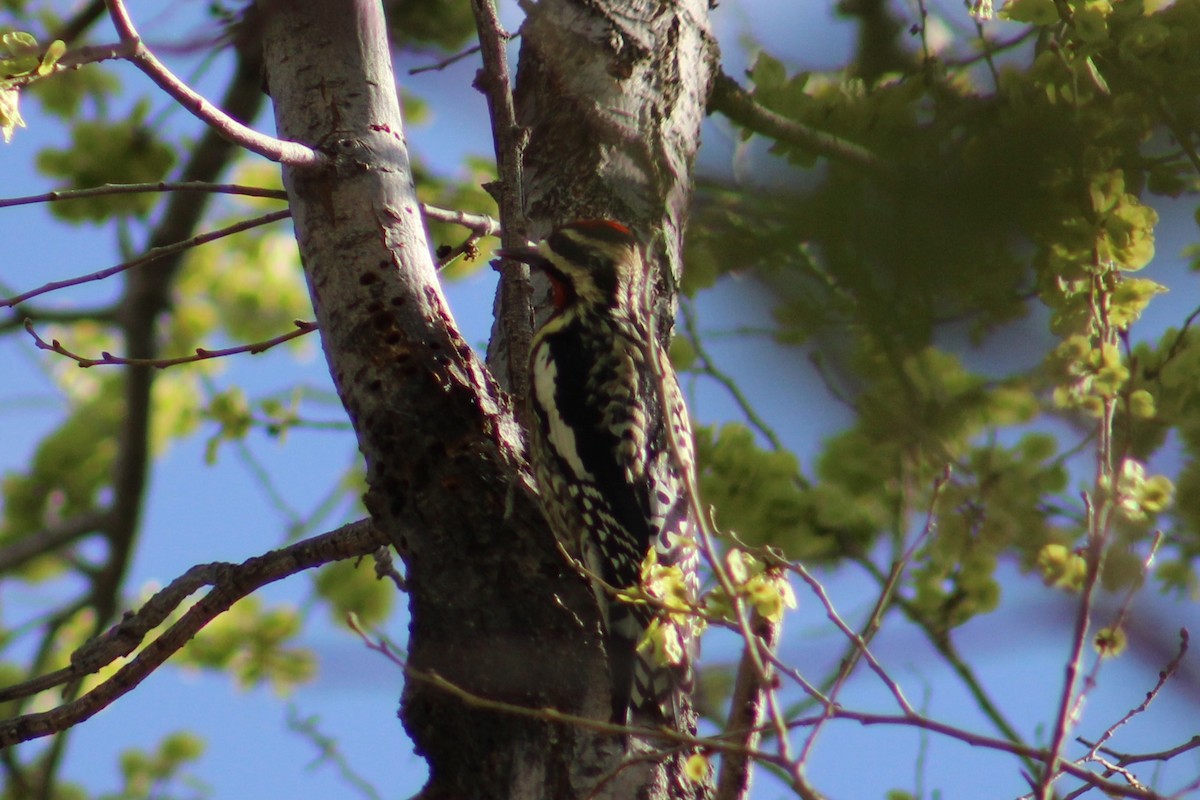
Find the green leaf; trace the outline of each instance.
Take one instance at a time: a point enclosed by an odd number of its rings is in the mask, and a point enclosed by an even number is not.
[[[14,87],[6,87],[0,84],[0,132],[3,136],[5,143],[10,143],[14,132],[17,127],[25,127],[25,124],[19,112],[19,90]]]
[[[1091,44],[1098,44],[1106,41],[1109,35],[1107,15],[1102,9],[1092,6],[1081,6],[1075,8],[1072,21],[1074,34],[1082,41]],[[1094,68],[1089,57],[1087,61],[1089,67]]]
[[[37,70],[39,76],[45,76],[51,73],[58,62],[65,53],[67,49],[65,42],[61,40],[55,40],[49,46],[43,56]]]
[[[37,39],[32,35],[26,32],[20,31],[14,31],[0,35],[0,43],[10,54],[20,54],[32,50],[36,50],[38,46]]]
[[[37,165],[45,174],[65,180],[68,187],[76,189],[97,187],[107,183],[150,183],[164,180],[176,159],[175,150],[142,124],[148,106],[140,103],[129,118],[115,122],[80,121],[73,127],[71,148],[48,148],[38,154]],[[153,192],[104,196],[50,205],[51,212],[66,221],[103,221],[115,216],[145,216],[158,199]]]
[[[748,77],[758,89],[769,90],[781,87],[787,81],[787,71],[782,63],[764,51],[760,51],[748,72]]]
[[[999,12],[1001,18],[1016,22],[1022,22],[1040,26],[1054,25],[1061,20],[1052,0],[1009,0]]]
[[[393,584],[376,576],[371,559],[353,561],[347,560],[324,566],[316,575],[315,586],[319,595],[329,602],[331,617],[335,623],[344,625],[348,614],[355,614],[364,626],[373,627],[381,624],[392,610],[395,596],[395,588]]]
[[[265,683],[271,685],[277,693],[284,694],[299,684],[311,680],[315,673],[315,661],[310,651],[287,646],[300,633],[302,618],[299,611],[290,607],[263,608],[261,600],[253,596],[242,600],[210,623],[181,651],[180,660],[182,664],[230,672],[241,687],[248,688]]]

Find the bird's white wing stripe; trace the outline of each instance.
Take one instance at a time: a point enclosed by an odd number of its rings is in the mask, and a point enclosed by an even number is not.
[[[558,410],[559,405],[555,395],[557,387],[557,367],[550,357],[550,347],[541,345],[535,353],[533,373],[533,388],[540,407],[545,410],[548,425],[547,441],[558,455],[563,459],[578,478],[594,478],[582,463],[576,443],[575,432],[563,419]]]

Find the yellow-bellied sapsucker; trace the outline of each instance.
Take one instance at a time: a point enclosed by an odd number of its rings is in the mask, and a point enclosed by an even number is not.
[[[610,590],[639,586],[647,556],[653,548],[656,566],[666,568],[667,585],[677,611],[697,596],[695,527],[683,471],[694,472],[693,444],[687,411],[673,370],[658,340],[642,295],[648,275],[638,241],[627,227],[608,220],[588,220],[561,226],[535,247],[504,249],[500,254],[527,263],[550,279],[554,307],[550,316],[533,336],[530,361],[530,457],[547,519],[560,540],[602,584],[593,581],[603,617],[611,678],[613,721],[624,725],[631,710],[643,721],[677,720],[678,694],[691,691],[695,645],[685,613],[667,614],[661,604],[627,603]]]

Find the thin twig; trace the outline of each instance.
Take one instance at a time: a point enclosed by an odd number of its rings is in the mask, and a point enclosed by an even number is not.
[[[133,47],[133,52],[126,58],[137,67],[184,108],[217,131],[225,138],[272,161],[300,169],[314,169],[328,165],[331,159],[323,153],[297,142],[281,140],[256,131],[231,117],[188,86],[157,59],[142,41],[122,0],[106,0],[108,11],[122,42]]]
[[[423,213],[428,219],[438,222],[457,225],[466,228],[481,237],[488,236],[499,236],[501,229],[499,221],[487,215],[442,208],[422,203],[421,208]]]
[[[1165,98],[1159,95],[1158,102],[1159,110],[1168,129],[1178,142],[1182,150],[1196,172],[1200,174],[1200,155],[1193,144],[1190,129],[1183,127],[1177,120]]]
[[[84,322],[99,322],[110,323],[115,320],[117,311],[115,306],[70,309],[72,308],[32,308],[24,306],[18,306],[12,309],[12,314],[6,319],[0,322],[0,334],[24,327],[28,320],[44,323],[66,324]]]
[[[480,52],[481,46],[476,44],[435,63],[419,67],[414,68],[407,70],[410,76],[432,71],[441,71],[458,62],[476,53]],[[506,38],[510,39],[515,36],[511,34],[506,34]]]
[[[1147,368],[1144,373],[1146,378],[1152,380],[1158,377],[1166,365],[1178,355],[1184,347],[1190,327],[1200,316],[1200,305],[1189,314],[1182,327],[1176,333],[1163,359],[1152,368]]]
[[[723,387],[734,401],[746,419],[767,441],[775,451],[781,452],[786,449],[776,433],[757,412],[734,380],[730,376],[719,369],[702,343],[694,311],[690,303],[681,303],[680,308],[685,332],[696,354],[702,373],[710,377]],[[807,489],[807,483],[802,476],[797,475],[797,481]]]
[[[925,614],[918,611],[910,601],[901,596],[895,596],[894,600],[908,619],[920,628],[937,651],[963,683],[978,707],[1002,736],[1012,743],[1023,744],[1022,738],[989,696],[978,677],[958,652],[948,632],[936,629]],[[869,559],[863,557],[854,560],[882,585],[893,579],[894,571],[886,573]],[[936,518],[934,514],[934,504],[932,500],[925,528],[918,540],[931,532]],[[1034,761],[1027,761],[1026,767],[1032,770],[1035,766]],[[913,551],[909,548],[909,556]]]
[[[1140,704],[1126,713],[1123,717],[1108,728],[1095,743],[1088,745],[1087,741],[1079,740],[1090,747],[1090,751],[1085,760],[1095,757],[1097,753],[1103,751],[1111,755],[1112,751],[1106,750],[1103,746],[1116,732],[1120,728],[1136,716],[1146,711],[1165,685],[1177,672],[1188,650],[1189,642],[1189,635],[1187,629],[1181,629],[1179,633],[1180,639],[1179,649],[1176,654],[1163,670],[1159,672],[1157,683]],[[1127,762],[1122,761],[1122,767]]]
[[[958,68],[971,66],[981,60],[985,60],[989,63],[994,79],[997,73],[993,60],[993,55],[1016,46],[1031,38],[1039,29],[1035,26],[1028,27],[1023,32],[1005,40],[996,40],[988,39],[983,33],[983,25],[976,19],[975,24],[980,44],[980,52],[967,56],[942,58],[941,63],[948,68]]]
[[[818,597],[828,617],[843,634],[854,644],[868,664],[888,689],[906,716],[918,716],[905,697],[899,686],[890,676],[874,656],[863,638],[845,623],[836,610],[820,582],[815,579],[802,564],[795,563],[789,568],[802,579]]]
[[[33,559],[49,553],[73,542],[78,539],[102,528],[106,522],[107,514],[102,511],[77,515],[36,532],[28,533],[0,547],[0,576],[18,568]]]
[[[1143,754],[1124,754],[1104,748],[1108,754],[1119,759],[1121,764],[1125,765],[1155,761],[1169,761],[1186,752],[1200,748],[1200,735],[1195,735],[1186,742],[1175,747],[1162,751]]]
[[[1158,530],[1155,534],[1146,557],[1142,563],[1141,580],[1133,583],[1126,592],[1112,622],[1107,626],[1114,631],[1121,631],[1136,595],[1144,583],[1145,578],[1149,576],[1157,553],[1163,539],[1162,531]],[[1085,690],[1077,701],[1076,716],[1082,711],[1081,706],[1088,692],[1097,685],[1099,672],[1106,659],[1102,653],[1100,658],[1095,659],[1092,668],[1085,678]],[[1186,639],[1183,647],[1186,649]]]
[[[1112,429],[1116,406],[1116,397],[1104,397],[1101,416],[1097,423],[1096,467],[1092,493],[1083,495],[1088,520],[1087,570],[1081,591],[1059,705],[1048,754],[1036,790],[1037,800],[1050,800],[1053,783],[1062,764],[1061,753],[1076,711],[1086,695],[1086,690],[1076,697],[1076,687],[1083,665],[1083,660],[1093,608],[1093,599],[1101,577],[1114,509],[1113,493],[1117,484],[1112,445]],[[1117,345],[1117,331],[1109,324],[1105,288],[1097,274],[1092,281],[1090,300],[1093,321],[1097,329],[1097,339],[1100,346]]]
[[[863,712],[837,707],[831,717],[836,720],[852,721],[865,726],[881,726],[912,727],[925,730],[976,747],[1007,753],[1043,763],[1048,759],[1048,751],[1020,743],[999,739],[956,727],[921,715],[913,716],[879,714]],[[1141,800],[1164,800],[1163,796],[1150,789],[1139,789],[1108,780],[1085,768],[1069,761],[1060,761],[1059,768],[1064,772],[1102,791],[1118,797],[1137,798]],[[821,717],[806,717],[790,720],[789,725],[793,728],[803,728],[815,724]],[[1200,737],[1195,737],[1195,742],[1181,747],[1180,752],[1200,746]]]
[[[746,645],[744,652],[762,685],[768,685],[771,673],[762,655],[767,649],[755,634],[750,622],[746,601],[716,550],[712,526],[702,507],[694,465],[684,454],[691,450],[680,438],[681,432],[676,424],[666,424],[665,428],[672,464],[684,484],[692,521],[699,534],[699,550],[709,565],[721,589],[730,600],[737,629]],[[792,755],[787,723],[774,690],[763,694],[768,717],[775,730],[779,753],[777,762],[787,773],[792,789],[805,800],[820,797],[805,778],[801,765]],[[675,378],[667,372],[666,354],[654,346],[659,341],[653,296],[654,282],[645,279],[641,300],[649,327],[647,341],[651,350],[645,354],[645,362],[650,366],[660,408],[673,409],[667,382]],[[748,786],[748,773],[745,779]]]
[[[479,253],[478,243],[480,236],[472,231],[464,240],[454,247],[446,246],[439,246],[435,254],[437,258],[437,270],[443,270],[459,259],[464,257],[469,261],[478,257]]]
[[[269,213],[175,243],[170,245],[153,248],[137,258],[85,275],[60,281],[54,281],[16,296],[0,300],[0,307],[12,307],[45,293],[104,279],[125,271],[215,240],[291,217],[289,209]]]
[[[862,146],[787,118],[762,106],[731,77],[723,72],[715,76],[709,100],[710,110],[719,111],[736,123],[755,132],[851,166],[878,177],[891,179],[895,173],[883,160]]]
[[[285,191],[237,184],[221,184],[195,181],[126,184],[105,184],[101,186],[83,189],[57,190],[37,195],[0,199],[0,208],[122,194],[164,192],[195,192],[218,193],[284,200],[288,199]]]
[[[524,152],[528,133],[517,124],[506,47],[511,36],[501,25],[494,0],[470,0],[476,23],[483,65],[473,85],[484,94],[488,104],[498,176],[493,192],[504,224],[503,246],[510,247],[524,246],[528,227],[525,214],[523,168]],[[528,356],[532,340],[533,295],[528,264],[505,258],[500,265],[500,280],[497,289],[497,311],[486,357],[487,363],[502,385],[514,398],[516,407],[522,407],[528,384]]]
[[[62,355],[74,361],[83,369],[101,365],[145,366],[161,369],[172,366],[244,353],[259,354],[278,345],[297,338],[317,330],[317,323],[298,320],[293,321],[297,329],[261,342],[214,350],[196,348],[193,355],[170,358],[127,358],[115,356],[107,352],[102,352],[99,358],[90,358],[79,355],[65,348],[58,339],[47,342],[38,335],[31,320],[26,320],[25,329],[35,341],[38,348]]]
[[[191,192],[214,193],[282,200],[288,200],[286,191],[238,184],[226,184],[203,181],[160,182],[125,184],[110,184],[82,189],[56,190],[42,194],[0,199],[0,208],[133,193],[178,192]],[[438,222],[457,225],[466,228],[479,236],[498,236],[500,232],[500,222],[488,215],[443,208],[426,203],[420,203],[421,211],[427,219]]]
[[[318,727],[319,719],[315,716],[301,717],[295,705],[289,703],[286,724],[289,729],[306,739],[320,752],[315,762],[309,765],[310,769],[324,762],[333,764],[343,780],[368,800],[383,800],[383,795],[368,780],[353,769],[339,745],[337,738],[324,733]]]
[[[695,736],[664,726],[654,727],[623,725],[568,713],[549,707],[532,707],[518,705],[481,696],[443,677],[435,672],[415,668],[384,640],[373,638],[364,631],[351,615],[346,622],[362,639],[367,648],[382,655],[402,670],[407,678],[428,684],[457,698],[470,707],[558,724],[565,724],[599,733],[625,737],[632,736],[644,740],[657,740],[719,753],[738,753],[754,760],[776,763],[780,760],[775,754],[759,750],[747,751],[736,744],[731,744],[720,738]]]
[[[136,44],[123,42],[98,45],[91,45],[75,47],[65,53],[51,67],[46,68],[44,64],[38,70],[10,78],[6,81],[12,86],[24,86],[60,73],[77,70],[84,66],[109,60],[129,60],[136,51]],[[44,58],[45,49],[36,55]]]

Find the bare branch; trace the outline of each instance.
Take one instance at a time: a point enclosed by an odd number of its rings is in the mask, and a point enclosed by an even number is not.
[[[1181,629],[1179,633],[1180,639],[1179,649],[1176,654],[1163,670],[1159,673],[1157,682],[1153,689],[1148,692],[1144,700],[1107,729],[1096,742],[1091,744],[1081,739],[1080,742],[1090,747],[1090,753],[1084,760],[1094,758],[1096,754],[1102,751],[1110,755],[1118,755],[1102,746],[1116,733],[1116,731],[1136,716],[1146,711],[1165,685],[1177,672],[1188,650],[1189,642],[1189,635],[1187,629]],[[1121,766],[1134,762],[1121,758]]]
[[[336,737],[328,735],[319,729],[319,718],[315,716],[302,717],[294,704],[289,704],[286,722],[289,729],[306,739],[318,749],[318,757],[306,768],[310,768],[326,763],[334,765],[343,780],[367,800],[383,800],[383,795],[363,776],[353,769],[341,748]]]
[[[838,707],[832,715],[833,719],[851,721],[867,726],[878,725],[906,726],[920,728],[972,746],[1013,754],[1036,762],[1047,762],[1049,751],[1022,744],[980,734],[943,723],[921,715],[912,716],[875,714],[855,711]],[[1058,761],[1057,766],[1063,772],[1113,796],[1151,800],[1164,800],[1163,796],[1150,789],[1141,789],[1109,780],[1077,764],[1067,761]],[[821,717],[809,717],[791,720],[789,724],[796,728],[809,726],[816,723]],[[1193,749],[1186,745],[1183,749]]]
[[[193,567],[101,636],[87,643],[72,655],[70,666],[53,673],[0,691],[1,703],[75,681],[135,652],[147,634],[157,627],[192,594],[206,585],[212,589],[105,682],[76,699],[45,712],[28,714],[0,722],[0,748],[58,733],[89,718],[135,687],[196,635],[198,631],[240,599],[270,583],[311,568],[339,560],[368,555],[387,543],[386,536],[364,519],[328,533],[247,560],[239,564],[216,562]]]
[[[286,200],[286,191],[236,184],[221,184],[198,181],[182,181],[129,184],[109,184],[85,189],[57,190],[37,195],[0,199],[0,208],[122,194],[161,192],[194,192],[217,193]]]
[[[746,753],[756,749],[766,715],[767,695],[776,691],[777,687],[771,668],[772,662],[765,658],[766,674],[758,670],[755,659],[748,652],[750,648],[760,647],[763,653],[772,655],[778,644],[782,625],[755,614],[752,625],[756,639],[745,641],[743,654],[739,664],[732,693],[729,718],[725,727],[725,735],[734,737]],[[743,800],[749,796],[752,773],[752,761],[743,753],[728,753],[723,757],[717,783],[716,800]]]
[[[352,617],[347,623],[362,639],[367,648],[382,655],[402,670],[407,678],[425,683],[454,696],[471,707],[552,723],[569,725],[616,736],[634,736],[640,739],[657,740],[724,754],[736,753],[751,759],[779,764],[779,757],[765,751],[743,749],[739,744],[727,742],[720,738],[704,738],[677,731],[667,726],[654,727],[621,725],[592,718],[569,714],[550,707],[528,707],[483,697],[460,686],[433,672],[416,669],[384,640],[371,638]]]
[[[223,184],[200,181],[179,181],[130,184],[106,184],[98,187],[70,190],[57,190],[41,194],[4,199],[0,199],[0,208],[12,207],[113,195],[160,192],[196,192],[225,194],[283,200],[287,200],[287,193],[282,190],[236,184]],[[442,208],[421,202],[421,211],[427,219],[447,224],[459,225],[471,231],[472,235],[467,241],[472,243],[485,236],[500,236],[500,222],[487,215]],[[465,252],[466,244],[458,248]]]
[[[489,109],[499,179],[493,189],[505,228],[502,244],[509,247],[524,245],[528,230],[523,197],[523,156],[528,133],[517,124],[511,88],[511,82],[505,47],[511,35],[501,27],[494,0],[472,0],[484,68],[477,74],[474,86],[485,95]],[[528,264],[505,258],[499,267],[500,279],[497,289],[497,310],[486,360],[501,386],[514,396],[517,407],[521,407],[528,383],[528,358],[533,332],[532,324],[533,296]]]
[[[917,716],[898,685],[890,676],[871,652],[864,638],[847,625],[836,610],[820,582],[815,579],[802,564],[794,563],[791,568],[810,588],[818,598],[826,612],[827,616],[844,635],[853,643],[872,669],[888,689],[906,716]]]
[[[293,321],[297,329],[261,342],[221,349],[211,350],[197,347],[193,355],[171,358],[126,358],[114,356],[107,352],[102,352],[99,359],[81,356],[65,348],[57,339],[47,342],[38,335],[31,320],[26,320],[25,329],[33,338],[39,349],[47,350],[64,356],[74,361],[83,369],[101,365],[146,366],[161,369],[172,366],[243,353],[259,354],[278,345],[297,338],[317,330],[317,323],[298,320]]]
[[[1182,326],[1176,333],[1163,359],[1152,368],[1148,367],[1144,373],[1145,377],[1150,380],[1156,379],[1168,363],[1176,357],[1184,348],[1187,341],[1189,329],[1200,316],[1200,305],[1189,314]]]
[[[782,452],[786,449],[778,435],[758,413],[732,377],[718,368],[702,342],[696,319],[696,313],[689,302],[679,304],[685,333],[695,352],[701,373],[713,379],[724,388],[739,408],[746,419],[767,441],[774,450]],[[798,472],[796,479],[799,484],[807,488],[807,481]]]
[[[105,522],[106,514],[101,511],[72,517],[35,533],[26,534],[0,548],[0,575],[16,569],[33,559],[50,553],[86,535],[102,528]]]
[[[1076,696],[1076,692],[1093,611],[1093,600],[1103,569],[1105,550],[1109,539],[1114,511],[1113,488],[1117,485],[1112,440],[1113,421],[1116,409],[1116,397],[1106,397],[1103,401],[1102,412],[1096,428],[1097,436],[1095,476],[1091,494],[1085,493],[1083,498],[1087,511],[1087,543],[1086,558],[1087,570],[1080,595],[1056,720],[1052,732],[1051,744],[1038,782],[1036,794],[1039,800],[1050,800],[1053,783],[1062,764],[1061,752],[1070,728],[1087,693],[1087,687]],[[1093,321],[1098,330],[1097,337],[1100,343],[1116,347],[1118,330],[1109,323],[1105,289],[1098,276],[1093,276],[1090,299]]]
[[[270,160],[300,168],[312,169],[325,166],[329,163],[329,157],[319,151],[296,142],[282,140],[256,131],[231,117],[189,87],[154,56],[142,41],[122,0],[105,0],[108,10],[122,42],[132,47],[132,53],[126,57],[179,104],[219,133],[224,138]]]
[[[761,645],[750,621],[751,612],[747,607],[746,600],[716,549],[712,523],[702,507],[694,465],[684,458],[685,446],[679,439],[680,432],[675,425],[665,425],[665,430],[674,467],[683,480],[689,504],[689,512],[697,532],[699,549],[732,606],[734,620],[745,645],[743,656],[747,662],[746,667],[764,686],[771,681],[771,670],[764,655],[770,653],[770,648]],[[787,772],[793,789],[804,799],[818,797],[804,776],[800,764],[792,757],[786,720],[779,706],[777,692],[767,691],[760,695],[777,737],[778,755],[776,762]],[[668,378],[658,352],[651,351],[644,360],[653,372],[660,408],[671,408],[667,387]],[[653,301],[653,281],[646,280],[643,289],[642,301],[650,319],[650,341],[660,341]],[[748,769],[742,777],[730,776],[731,784],[750,785]]]
[[[1109,754],[1119,758],[1121,764],[1126,765],[1154,761],[1168,761],[1186,752],[1200,748],[1200,735],[1195,735],[1185,743],[1163,751],[1144,754],[1122,754],[1115,751],[1105,750]]]
[[[787,118],[758,104],[736,81],[723,72],[715,77],[709,100],[709,109],[721,112],[732,121],[755,132],[810,151],[825,157],[857,168],[867,173],[883,178],[893,178],[893,172],[887,164],[872,152],[854,143]]]
[[[52,291],[101,280],[130,269],[230,235],[288,218],[291,212],[287,210],[273,212],[203,234],[169,245],[153,248],[137,258],[85,275],[60,281],[54,281],[16,296],[0,300],[0,307],[13,307],[30,299]]]
[[[423,213],[428,219],[439,222],[458,225],[468,229],[479,237],[490,236],[499,236],[501,228],[499,221],[487,215],[446,209],[422,203],[421,208]]]
[[[448,57],[438,62],[420,67],[413,68],[408,70],[408,75],[416,75],[426,72],[443,70],[452,65],[475,53],[478,53],[482,49],[480,45],[474,45]],[[514,34],[506,34],[506,38],[513,38]]]
[[[27,321],[32,320],[38,322],[54,323],[103,322],[113,322],[116,316],[116,308],[112,306],[93,308],[31,308],[24,306],[16,306],[8,318],[0,322],[0,333],[4,333],[24,327]]]

